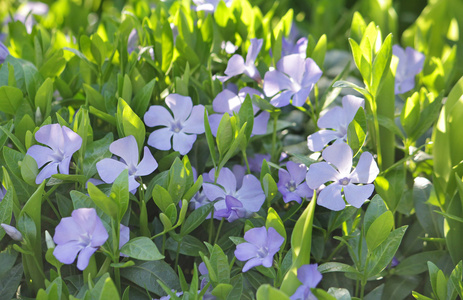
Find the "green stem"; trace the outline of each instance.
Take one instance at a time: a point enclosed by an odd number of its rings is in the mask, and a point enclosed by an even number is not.
[[[181,240],[180,242],[178,242],[177,250],[176,252],[175,265],[174,270],[177,270],[178,273],[178,269],[179,253],[181,244]]]
[[[116,285],[119,295],[121,294],[121,285],[120,272],[119,268],[114,268],[114,273],[115,277]]]
[[[378,117],[377,110],[376,99],[372,97],[371,100],[371,104],[374,121],[375,136],[377,153],[377,158],[379,169],[382,170],[383,168],[383,164],[381,148],[380,132],[379,127]]]
[[[216,236],[214,242],[214,244],[218,244],[217,243],[221,230],[222,227],[224,222],[224,218],[222,218],[220,222],[219,226],[217,230]]]

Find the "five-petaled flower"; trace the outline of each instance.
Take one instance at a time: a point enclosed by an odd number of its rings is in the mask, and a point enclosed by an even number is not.
[[[225,218],[230,222],[232,222],[240,218],[247,218],[260,209],[265,200],[265,196],[259,180],[254,176],[250,174],[244,176],[242,182],[238,182],[235,174],[229,168],[222,168],[217,179],[217,184],[209,182],[203,183],[203,190],[207,198],[211,201],[219,200],[214,205],[215,210],[214,217],[218,219]],[[213,169],[209,175],[210,178],[214,178]]]
[[[35,159],[39,168],[47,164],[39,173],[36,178],[36,183],[39,184],[45,179],[50,177],[54,174],[58,174],[58,167],[61,174],[69,174],[69,167],[72,156],[76,151],[80,149],[82,142],[82,138],[76,133],[67,127],[56,124],[49,125],[45,125],[36,132],[35,137],[38,142],[48,146],[34,145],[28,149],[27,154]]]
[[[320,79],[322,72],[315,62],[310,58],[304,59],[300,54],[292,54],[281,58],[277,65],[275,70],[268,71],[265,75],[263,89],[266,96],[273,97],[269,102],[276,107],[282,107],[290,104],[290,100],[292,99],[292,105],[300,107],[304,105],[315,83]]]
[[[263,44],[263,39],[251,39],[250,41],[251,45],[248,49],[247,57],[246,55],[246,62],[241,55],[236,54],[232,56],[228,62],[227,67],[224,73],[227,76],[218,77],[223,83],[232,77],[242,74],[244,74],[256,81],[259,82],[261,81],[261,77],[255,65],[255,63],[257,56],[261,49]]]
[[[161,150],[170,150],[171,148],[183,155],[187,154],[192,148],[198,134],[204,133],[204,105],[199,105],[193,106],[191,98],[175,94],[171,94],[166,97],[165,103],[173,113],[173,118],[169,111],[162,106],[151,106],[144,116],[144,123],[150,127],[161,126],[164,127],[154,131],[150,134],[147,144],[155,148]],[[173,142],[171,143],[172,138]]]
[[[134,191],[140,184],[136,181],[136,177],[149,175],[157,168],[158,164],[152,155],[149,149],[145,145],[143,158],[139,163],[138,147],[135,137],[131,135],[114,141],[108,149],[115,155],[119,156],[121,159],[120,161],[110,158],[106,158],[98,162],[96,165],[98,172],[102,180],[107,183],[113,183],[123,170],[128,169],[129,181],[129,191]]]
[[[105,243],[108,238],[108,234],[101,220],[98,216],[94,208],[80,208],[72,212],[71,217],[62,218],[60,222],[55,229],[55,234],[53,239],[56,244],[53,254],[61,263],[68,264],[72,264],[78,253],[77,268],[82,271],[87,267],[91,256]]]
[[[288,171],[281,169],[279,171],[279,180],[277,185],[279,192],[283,195],[283,199],[286,204],[291,201],[295,201],[301,204],[301,198],[311,198],[313,195],[313,190],[306,184],[305,179],[307,172],[307,167],[303,164],[298,164],[289,160],[286,165]]]
[[[247,261],[241,271],[245,272],[254,267],[261,265],[268,268],[272,266],[274,256],[279,250],[284,241],[284,237],[279,234],[273,227],[269,227],[267,232],[266,226],[261,226],[263,227],[249,229],[244,235],[244,239],[248,242],[238,244],[234,253],[236,258],[241,261]]]
[[[332,210],[337,211],[341,210],[346,206],[341,194],[342,190],[346,201],[358,209],[372,193],[375,185],[371,184],[379,173],[377,165],[372,156],[369,152],[362,153],[360,157],[356,168],[352,170],[353,151],[346,143],[338,143],[327,147],[322,153],[323,159],[327,162],[321,162],[310,165],[306,178],[306,182],[310,188],[316,189],[326,182],[333,181],[321,191],[318,197],[318,204]]]
[[[396,71],[395,78],[395,94],[400,94],[404,93],[413,89],[415,85],[415,76],[421,72],[423,68],[425,58],[424,54],[417,51],[412,48],[408,47],[404,50],[398,45],[393,45],[393,55],[399,59]]]
[[[219,93],[213,101],[213,108],[215,112],[222,113],[220,114],[213,114],[208,117],[213,135],[216,136],[217,132],[223,113],[227,113],[232,117],[233,112],[238,113],[247,95],[252,96],[257,95],[263,99],[264,95],[255,89],[248,87],[244,87],[237,93],[231,90],[226,89]],[[270,115],[270,113],[266,111],[261,112],[258,106],[253,105],[254,120],[253,125],[252,135],[259,135],[267,133],[267,126]]]
[[[297,289],[295,293],[289,298],[292,300],[315,300],[317,299],[310,290],[316,287],[322,278],[322,274],[318,270],[318,264],[308,264],[306,265],[302,265],[297,271],[297,276],[298,280],[302,283]]]
[[[347,141],[347,130],[350,123],[351,123],[360,107],[364,108],[364,99],[350,95],[342,97],[342,108],[338,106],[331,109],[318,119],[317,124],[319,128],[331,128],[335,130],[320,130],[307,137],[308,148],[312,151],[320,151],[331,141],[335,140],[335,143]]]

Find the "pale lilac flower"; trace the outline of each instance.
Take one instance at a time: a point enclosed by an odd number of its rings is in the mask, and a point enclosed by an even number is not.
[[[54,241],[57,245],[53,252],[54,256],[63,264],[72,264],[78,253],[77,268],[82,271],[87,267],[91,256],[105,243],[108,238],[108,234],[101,220],[98,216],[94,208],[80,208],[72,212],[71,217],[62,218],[60,222],[55,229]]]
[[[105,158],[97,163],[96,167],[102,180],[107,183],[113,183],[123,170],[128,169],[129,191],[134,191],[140,184],[136,181],[136,177],[149,175],[157,168],[158,164],[152,155],[149,149],[145,145],[143,158],[139,163],[138,146],[134,136],[131,135],[112,142],[109,148],[110,152],[120,157],[120,161],[110,158]]]
[[[290,104],[290,100],[292,99],[292,106],[303,106],[311,91],[315,83],[320,79],[322,72],[315,62],[310,58],[305,59],[298,54],[292,54],[281,58],[277,65],[276,70],[269,71],[265,74],[263,90],[267,97],[273,97],[270,102],[270,103],[276,107],[282,107]]]
[[[342,107],[337,106],[331,109],[318,119],[317,124],[319,128],[330,128],[334,130],[320,130],[307,137],[308,148],[312,151],[320,151],[331,141],[335,140],[335,143],[347,141],[347,130],[349,125],[353,120],[359,108],[364,106],[364,99],[350,95],[342,97]]]
[[[144,123],[150,127],[161,126],[164,127],[154,131],[150,134],[147,144],[155,148],[161,150],[170,150],[171,148],[183,155],[187,154],[192,148],[198,134],[204,133],[204,105],[199,105],[193,106],[191,98],[175,94],[171,94],[166,97],[165,102],[172,112],[173,116],[165,107],[156,105],[151,106],[144,116]]]
[[[230,90],[226,89],[219,93],[213,101],[213,108],[215,112],[222,113],[220,114],[213,114],[209,116],[209,120],[212,133],[216,137],[219,125],[223,115],[223,113],[227,113],[232,117],[233,112],[238,113],[247,95],[252,97],[256,95],[262,98],[265,96],[255,89],[248,87],[244,87],[237,93]],[[267,133],[267,126],[270,115],[270,113],[266,111],[260,111],[259,107],[253,105],[254,121],[253,126],[252,135],[261,135]]]
[[[46,165],[39,173],[36,178],[36,183],[39,184],[45,179],[50,177],[54,174],[58,174],[58,166],[60,174],[69,174],[69,167],[71,159],[74,153],[80,149],[82,142],[82,138],[76,133],[67,127],[56,124],[49,125],[45,125],[36,132],[35,138],[38,142],[50,147],[35,145],[31,146],[26,153],[35,159],[39,168]]]
[[[127,45],[127,49],[129,54],[130,54],[137,49],[139,41],[138,31],[136,29],[132,29],[132,30],[129,35]],[[154,57],[153,58],[154,60]]]
[[[25,25],[27,33],[31,34],[33,26],[36,22],[33,15],[39,15],[44,16],[48,14],[49,8],[47,4],[40,2],[30,2],[28,1],[19,7],[14,16],[14,21],[19,21]],[[3,23],[8,23],[12,20],[8,15]]]
[[[410,47],[408,47],[404,50],[398,45],[393,45],[393,55],[397,57],[399,60],[396,71],[395,80],[395,94],[400,94],[404,93],[413,89],[415,85],[415,76],[421,72],[424,65],[425,55],[417,51]]]
[[[262,81],[260,75],[255,65],[256,58],[262,47],[263,43],[263,39],[250,39],[251,44],[248,50],[245,62],[241,55],[236,54],[231,57],[226,68],[225,73],[226,76],[218,77],[223,83],[232,77],[242,74],[244,74],[258,82]]]
[[[260,173],[264,159],[268,162],[271,160],[271,155],[269,154],[262,154],[256,153],[258,154],[254,154],[254,156],[248,158],[248,160],[249,166],[251,171],[254,172]]]
[[[119,245],[119,249],[120,249],[129,241],[130,237],[130,231],[129,227],[122,224],[120,224],[120,234]]]
[[[224,1],[227,7],[231,6],[233,0],[193,0],[195,7],[192,8],[196,10],[197,11],[203,11],[211,13],[215,11],[220,1]]]
[[[263,191],[259,180],[254,176],[249,174],[244,176],[242,182],[241,187],[238,188],[237,178],[229,168],[222,168],[217,179],[217,184],[207,182],[203,183],[203,189],[206,196],[210,201],[218,200],[214,205],[215,212],[219,212],[220,217],[214,213],[214,217],[219,219],[224,218],[231,222],[239,218],[247,218],[260,209],[265,200],[265,195]],[[214,170],[211,170],[210,177],[214,179]],[[229,196],[227,202],[227,196]]]
[[[0,64],[3,64],[6,59],[6,58],[9,54],[9,52],[6,46],[1,42],[0,43]]]
[[[295,293],[289,298],[292,300],[315,300],[318,298],[311,293],[311,289],[316,287],[322,278],[322,274],[318,270],[318,264],[308,264],[300,267],[297,271],[297,276],[298,280],[302,283],[297,289]]]
[[[21,241],[23,240],[23,236],[22,235],[15,227],[2,223],[1,226],[3,228],[7,235],[11,236],[9,237],[16,241]]]
[[[301,203],[301,198],[312,198],[313,194],[313,190],[309,187],[305,181],[305,179],[307,172],[307,167],[303,164],[298,164],[289,160],[286,165],[288,171],[281,169],[279,171],[279,180],[277,185],[279,192],[283,195],[283,199],[286,204],[291,201],[295,201]]]
[[[352,170],[353,151],[346,143],[338,143],[327,147],[322,153],[323,159],[327,162],[321,162],[310,165],[306,178],[306,182],[310,188],[315,189],[319,188],[323,184],[332,181],[332,183],[323,188],[320,193],[317,200],[318,204],[332,210],[337,211],[341,210],[345,207],[345,203],[340,192],[343,192],[346,201],[354,207],[359,208],[372,193],[375,185],[371,184],[379,173],[379,169],[371,154],[367,152],[362,153],[360,157],[356,168]]]
[[[272,227],[267,230],[265,226],[262,227],[249,229],[244,235],[244,239],[248,242],[237,245],[236,249],[234,253],[236,258],[241,261],[247,261],[241,271],[245,272],[254,267],[261,265],[268,268],[272,266],[274,256],[279,250],[285,239]]]
[[[293,54],[297,54],[301,56],[301,57],[305,59],[306,57],[306,53],[308,44],[308,40],[306,37],[302,37],[295,42],[290,38],[283,38],[282,41],[282,56],[287,56]]]

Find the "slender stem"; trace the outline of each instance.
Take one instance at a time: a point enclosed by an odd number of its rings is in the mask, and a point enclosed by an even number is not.
[[[377,153],[377,157],[379,169],[382,170],[382,162],[382,155],[381,148],[380,135],[378,117],[377,110],[376,99],[372,97],[371,100],[371,105],[374,121],[375,134]]]
[[[218,244],[217,243],[221,230],[222,227],[224,222],[224,218],[222,218],[220,222],[219,226],[217,230],[216,236],[214,242],[214,244]]]
[[[344,245],[344,244],[340,242],[338,245],[326,260],[328,262],[330,262],[335,255]]]
[[[120,272],[119,268],[114,268],[114,273],[115,277],[116,285],[119,295],[121,294],[121,287]]]
[[[250,175],[251,173],[251,172],[247,156],[246,151],[242,151],[242,154],[244,158],[247,169],[247,171]]]
[[[177,248],[175,261],[175,265],[174,270],[177,270],[178,272],[178,268],[179,254],[181,244],[181,240],[180,242],[178,242]]]
[[[272,154],[271,152],[272,159],[270,160],[275,161],[276,161],[277,157],[276,156],[276,152],[277,134],[277,125],[278,115],[277,113],[273,113],[273,124],[272,143]]]

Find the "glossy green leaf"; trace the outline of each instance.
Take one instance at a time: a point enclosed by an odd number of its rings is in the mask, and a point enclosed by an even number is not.
[[[160,260],[164,258],[160,253],[158,249],[152,240],[146,237],[138,237],[131,240],[124,245],[121,249],[121,253],[122,253],[130,257],[135,259],[147,261],[151,261]]]
[[[0,111],[4,112],[8,114],[14,115],[19,107],[21,106],[23,99],[23,94],[21,90],[15,87],[7,86],[3,86],[1,87],[0,88]]]
[[[390,232],[394,226],[394,219],[393,215],[391,211],[387,211],[380,215],[371,225],[366,233],[366,240],[369,251],[373,251],[375,249],[388,238]]]

